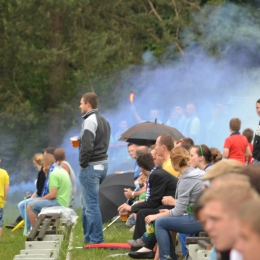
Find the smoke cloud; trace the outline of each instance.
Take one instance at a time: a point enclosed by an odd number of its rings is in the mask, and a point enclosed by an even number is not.
[[[132,111],[129,96],[131,92],[135,92],[134,105],[142,120],[147,121],[155,119],[149,117],[150,110],[159,110],[158,121],[166,124],[174,107],[178,105],[185,109],[186,104],[191,102],[195,104],[197,114],[201,122],[201,135],[200,144],[205,144],[210,147],[214,146],[222,150],[224,140],[229,134],[229,120],[234,117],[239,117],[242,121],[241,131],[249,127],[255,130],[259,119],[255,111],[255,101],[260,98],[259,88],[260,78],[260,52],[259,15],[245,6],[241,7],[231,4],[227,4],[219,6],[205,6],[202,11],[193,15],[194,24],[182,32],[181,41],[185,47],[177,59],[172,59],[169,54],[172,49],[176,48],[174,44],[168,48],[163,56],[158,58],[153,56],[151,52],[147,51],[142,56],[143,64],[129,67],[116,73],[122,84],[118,94],[118,106],[110,111],[101,111],[111,124],[113,143],[123,145],[117,149],[110,147],[109,152],[109,175],[117,170],[121,171],[133,169],[134,161],[128,157],[126,143],[117,140],[121,125],[126,123],[128,128],[138,123]],[[77,174],[79,170],[78,161],[78,150],[71,147],[69,137],[75,135],[79,135],[81,124],[77,128],[71,129],[65,137],[61,147],[66,150],[67,158]],[[162,59],[166,61],[163,65],[159,63]]]

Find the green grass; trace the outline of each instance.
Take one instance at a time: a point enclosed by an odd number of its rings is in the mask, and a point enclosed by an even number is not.
[[[70,260],[87,260],[105,259],[114,254],[123,254],[128,252],[127,250],[117,249],[119,250],[101,249],[83,249],[83,234],[81,218],[81,212],[77,211],[79,217],[76,224],[72,228],[71,232],[68,230],[60,252],[60,260],[66,260],[67,255],[70,254]],[[12,260],[14,256],[20,254],[20,250],[25,249],[25,244],[26,238],[23,234],[23,228],[11,233],[11,229],[3,227],[3,232],[2,241],[0,245],[1,250],[0,251],[1,259],[6,260]],[[121,226],[124,222],[116,222],[104,231],[105,242],[125,242],[129,239],[132,239],[132,234],[128,228],[123,227],[119,228],[115,228],[115,226]],[[16,205],[11,203],[6,205],[4,209],[4,224],[9,223],[14,221],[19,214]],[[120,256],[110,259],[129,259],[129,256]],[[105,223],[104,226],[105,227],[110,223]]]

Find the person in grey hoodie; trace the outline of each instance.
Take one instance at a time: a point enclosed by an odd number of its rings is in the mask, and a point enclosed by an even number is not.
[[[190,158],[189,152],[184,147],[176,147],[171,152],[171,161],[175,170],[180,172],[180,177],[177,184],[177,188],[175,196],[175,199],[168,196],[163,198],[163,204],[176,206],[170,210],[162,210],[157,214],[147,216],[144,220],[148,223],[155,221],[155,229],[156,237],[159,247],[159,256],[160,260],[172,259],[177,260],[177,258],[171,236],[169,232],[170,231],[182,233],[197,233],[203,230],[202,226],[195,217],[191,214],[193,205],[202,191],[202,183],[201,179],[205,172],[199,169],[195,169],[189,166]],[[139,257],[139,259],[146,255],[151,249],[150,245],[135,252],[130,252],[129,256],[133,258]]]

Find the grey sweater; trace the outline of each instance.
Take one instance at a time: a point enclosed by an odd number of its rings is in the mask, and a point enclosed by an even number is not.
[[[187,209],[189,205],[194,203],[195,202],[202,191],[202,182],[201,180],[202,176],[206,173],[204,171],[197,168],[195,169],[191,167],[188,167],[181,176],[177,184],[176,195],[175,193],[176,204],[174,208],[169,211],[171,212],[169,212],[171,216],[179,216],[185,213],[187,213]]]

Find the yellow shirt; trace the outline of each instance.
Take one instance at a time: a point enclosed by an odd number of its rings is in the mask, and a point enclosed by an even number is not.
[[[4,200],[5,185],[9,185],[9,176],[6,170],[0,168],[0,208],[3,208],[5,203]]]
[[[172,166],[171,161],[171,159],[169,158],[163,163],[162,167],[163,169],[176,177],[178,177],[179,173],[180,172],[175,171]]]

